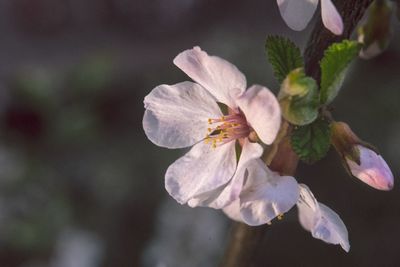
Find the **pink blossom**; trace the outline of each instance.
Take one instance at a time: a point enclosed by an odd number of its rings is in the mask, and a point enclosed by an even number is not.
[[[144,99],[145,111],[143,122],[143,127],[147,136],[154,144],[169,148],[181,148],[193,146],[190,151],[170,165],[165,176],[165,186],[170,195],[181,204],[186,203],[190,206],[206,206],[216,208],[221,208],[227,205],[237,198],[241,191],[244,180],[244,174],[242,166],[246,166],[249,161],[259,158],[263,152],[262,145],[249,141],[249,136],[256,134],[261,141],[266,144],[272,144],[280,128],[281,116],[279,104],[275,96],[266,88],[256,84],[246,90],[246,80],[244,75],[232,64],[216,56],[210,56],[198,47],[194,47],[179,54],[174,60],[175,64],[197,83],[189,82],[184,82],[173,85],[159,85]],[[218,106],[218,102],[225,104],[229,109],[229,114],[224,115]],[[238,162],[235,147],[238,142],[241,146],[241,153]]]
[[[305,29],[305,28],[310,21],[318,5],[319,0],[277,0],[280,12],[287,25],[292,29],[298,31]],[[341,35],[343,32],[343,22],[341,17],[336,8],[333,4],[331,0],[321,0],[321,14],[323,23],[326,28],[336,35]]]
[[[383,190],[391,190],[394,185],[394,178],[392,173],[389,167],[383,158],[374,151],[361,145],[356,145],[356,147],[359,151],[360,159],[360,164],[353,161],[349,158],[346,158],[346,161],[351,172],[354,176],[358,178],[365,183],[376,189]]]

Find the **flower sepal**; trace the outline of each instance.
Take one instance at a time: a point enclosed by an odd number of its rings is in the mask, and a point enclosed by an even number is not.
[[[281,106],[283,117],[291,123],[295,125],[305,125],[310,123],[316,119],[318,115],[319,98],[317,82],[313,78],[306,76],[303,68],[299,68],[290,72],[282,84],[280,92],[278,96],[279,102]]]
[[[342,158],[347,158],[359,164],[360,164],[360,153],[357,147],[358,144],[363,143],[347,124],[343,122],[331,122],[331,132],[332,130],[331,141],[332,145],[335,147],[336,151],[340,154]]]

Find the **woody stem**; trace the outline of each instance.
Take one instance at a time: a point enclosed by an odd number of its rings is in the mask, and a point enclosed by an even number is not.
[[[338,0],[334,2],[343,19],[344,25],[344,31],[342,36],[336,36],[331,33],[323,26],[321,16],[318,20],[309,39],[308,43],[305,50],[305,65],[306,73],[318,81],[320,81],[321,74],[320,70],[319,63],[323,56],[324,50],[333,43],[338,42],[344,39],[348,39],[362,17],[366,10],[373,0]],[[235,223],[231,231],[231,238],[227,246],[221,265],[221,267],[261,266],[265,266],[266,262],[258,262],[262,258],[256,256],[266,252],[260,246],[268,226],[251,227],[240,223]],[[297,159],[292,159],[289,167],[281,164],[284,163],[279,159],[292,156],[286,140],[282,139],[274,157],[271,161],[270,167],[275,170],[287,175],[294,175],[297,163]]]

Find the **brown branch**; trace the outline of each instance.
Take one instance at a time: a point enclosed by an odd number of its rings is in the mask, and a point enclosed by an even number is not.
[[[261,243],[265,233],[267,230],[267,226],[263,225],[261,226],[251,227],[241,223],[235,223],[231,229],[230,238],[221,266],[228,267],[256,267],[254,257],[256,253],[256,249],[259,248],[259,244]]]
[[[320,70],[319,63],[323,56],[324,50],[333,43],[349,38],[369,5],[374,0],[340,0],[334,1],[344,21],[344,32],[342,36],[336,36],[331,33],[323,26],[320,16],[314,28],[305,51],[305,66],[307,74],[311,76],[318,81],[320,80]],[[221,266],[224,267],[241,267],[245,266],[252,267],[261,266],[256,263],[257,250],[268,228],[267,225],[255,227],[251,227],[240,223],[235,223],[231,232],[231,239],[227,247]],[[287,149],[287,145],[283,141],[280,147],[285,146],[281,149],[279,149],[270,167],[274,170],[284,174],[294,175],[295,168],[289,166],[288,168],[282,166],[282,161],[277,159],[286,157],[281,153],[289,153],[286,158],[290,158],[291,156]],[[284,170],[277,170],[274,168],[287,168]],[[297,159],[291,163],[297,162]]]
[[[320,70],[319,63],[323,56],[325,49],[329,47],[333,43],[338,42],[344,39],[349,39],[356,26],[373,0],[343,0],[337,1],[335,3],[343,19],[344,25],[344,30],[343,35],[337,36],[333,34],[323,26],[321,17],[320,15],[316,25],[310,37],[304,53],[306,73],[314,78],[318,81],[320,80]]]
[[[231,231],[231,239],[226,250],[221,266],[226,267],[257,267],[254,256],[257,255],[257,251],[266,231],[269,226],[265,225],[254,227],[249,226],[242,223],[235,223]],[[282,175],[294,175],[298,162],[298,157],[292,149],[288,138],[287,136],[280,141],[274,157],[269,167],[273,170],[276,171]],[[290,127],[285,129],[286,134],[290,134]]]

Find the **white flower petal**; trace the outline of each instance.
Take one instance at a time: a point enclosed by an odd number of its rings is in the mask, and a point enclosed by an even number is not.
[[[263,152],[263,148],[259,144],[250,142],[246,139],[243,145],[242,151],[235,174],[228,184],[225,185],[220,193],[216,199],[207,206],[218,209],[225,207],[239,197],[240,193],[241,193],[245,177],[246,168],[250,163],[256,159],[260,158]]]
[[[194,47],[193,49],[187,50],[179,54],[174,60],[174,64],[187,74],[188,76],[208,90],[216,99],[232,108],[237,108],[229,93],[229,91],[236,88],[242,92],[246,89],[246,78],[234,65],[223,59],[215,56],[210,56],[198,47]]]
[[[157,145],[169,148],[180,148],[190,146],[203,139],[207,135],[208,122],[208,118],[217,118],[223,116],[214,98],[203,88],[199,85],[191,82],[183,82],[173,85],[160,85],[153,89],[144,99],[144,104],[146,109],[143,120],[143,128],[148,138]]]
[[[245,175],[246,168],[251,160],[254,160],[262,156],[263,150],[260,144],[250,142],[246,139],[243,144],[242,151],[235,173],[232,179],[226,184],[217,189],[213,190],[213,192],[206,192],[201,195],[195,197],[188,202],[189,206],[193,207],[200,206],[204,206],[211,207],[216,209],[220,209],[228,205],[236,199],[238,198],[243,186]]]
[[[223,207],[223,211],[229,218],[238,222],[242,222],[243,224],[243,220],[241,216],[240,207],[240,200],[238,199],[236,200],[224,208]]]
[[[247,169],[248,171],[248,177],[243,190],[240,196],[240,204],[243,221],[247,224],[253,226],[268,223],[277,216],[290,210],[296,203],[299,197],[299,188],[295,178],[288,176],[281,176],[269,170],[265,164],[260,160],[253,160]]]
[[[214,149],[210,146],[212,145],[202,142],[195,145],[189,152],[168,167],[165,177],[165,186],[170,195],[180,203],[184,204],[190,199],[206,192],[210,192],[227,183],[232,177],[235,171],[236,167],[235,142],[231,142],[218,147]]]
[[[271,144],[275,139],[280,127],[281,121],[281,115],[280,106],[274,94],[268,89],[259,85],[253,85],[241,95],[238,91],[231,94],[235,94],[237,104],[244,114],[248,123],[256,132],[261,141],[267,144]]]
[[[394,185],[394,178],[392,173],[389,167],[385,161],[382,157],[372,150],[360,145],[356,145],[360,153],[360,166],[346,157],[346,161],[352,174],[359,179],[370,186],[376,189],[381,190],[391,190]]]
[[[277,0],[277,1],[281,15],[285,21],[288,26],[292,29],[298,31],[305,29],[307,25],[311,19],[318,5],[318,0]]]
[[[343,32],[343,22],[341,17],[333,3],[329,0],[321,0],[321,14],[323,23],[326,28],[336,35],[341,35]]]
[[[333,244],[339,244],[347,252],[349,252],[350,248],[348,237],[348,232],[345,225],[338,215],[337,213],[336,213],[328,207],[321,203],[319,203],[320,211],[321,216],[317,222],[312,232],[313,237],[320,239],[328,243]]]
[[[306,230],[311,232],[315,224],[315,218],[319,216],[319,205],[317,201],[312,193],[307,186],[303,184],[299,184],[300,194],[300,196],[297,205],[299,212],[298,214],[300,223]]]
[[[307,186],[302,184],[299,185],[300,191],[300,197],[297,204],[298,210],[299,220],[301,224],[306,230],[311,232],[313,237],[322,240],[327,243],[334,244],[340,244],[343,249],[347,252],[349,251],[350,247],[347,230],[343,222],[335,212],[323,204],[318,202],[317,201]]]

